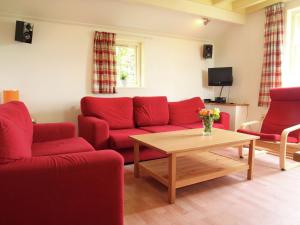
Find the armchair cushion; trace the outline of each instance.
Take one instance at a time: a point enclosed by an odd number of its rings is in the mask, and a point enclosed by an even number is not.
[[[239,132],[252,135],[259,136],[261,140],[268,141],[279,142],[281,138],[281,135],[279,134],[269,134],[256,132],[243,129],[239,129],[238,132]],[[293,137],[288,137],[287,140],[290,143],[297,143],[300,141],[297,138]]]
[[[133,112],[133,107],[132,98],[125,97],[117,98],[104,98],[88,97],[84,97],[81,101],[81,110],[84,116],[91,116],[99,118],[104,120],[108,122],[110,129],[125,129],[134,127]]]
[[[48,123],[34,124],[33,127],[33,142],[40,142],[57,140],[75,137],[75,127],[73,123],[63,122],[65,123]]]
[[[28,111],[24,103],[20,102],[11,102],[4,104],[0,105],[0,163],[6,163],[20,159],[25,158],[31,157],[31,147],[32,143],[33,127],[31,119]]]
[[[169,111],[167,98],[164,96],[157,96],[155,97],[135,97],[133,98],[134,110],[134,114],[136,125],[140,127],[143,126],[147,126],[164,125],[168,124],[169,120]]]
[[[38,156],[55,155],[71,153],[84,152],[94,151],[94,148],[87,142],[82,138],[74,137],[75,138],[62,139],[60,140],[48,141],[33,143],[32,148],[32,155],[34,156]]]
[[[176,102],[170,102],[169,104],[170,118],[170,124],[177,125],[191,124],[199,122],[199,118],[198,113],[199,109],[204,108],[205,108],[204,104],[200,98],[198,97],[197,97],[185,100]]]
[[[146,131],[141,129],[122,129],[120,130],[110,130],[110,144],[111,148],[116,149],[131,148],[133,147],[133,143],[129,138],[130,135],[136,135],[150,133]]]
[[[271,103],[268,111],[264,119],[262,124],[261,133],[272,134],[280,134],[286,128],[291,127],[297,124],[300,124],[300,118],[299,114],[300,110],[300,87],[296,87],[292,88],[279,88],[271,89],[270,94],[271,99]],[[291,132],[289,136],[300,140],[300,130],[296,130],[298,131]]]

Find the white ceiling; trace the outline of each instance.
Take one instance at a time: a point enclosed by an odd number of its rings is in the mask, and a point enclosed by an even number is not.
[[[216,20],[212,20],[207,26],[201,27],[197,22],[201,17],[194,15],[146,5],[132,3],[122,0],[0,0],[0,14],[12,14],[20,17],[25,16],[52,20],[69,21],[81,23],[94,24],[108,26],[115,26],[127,29],[142,30],[146,32],[151,32],[182,36],[195,38],[212,40],[221,35],[227,29],[231,26],[238,26],[230,23]]]

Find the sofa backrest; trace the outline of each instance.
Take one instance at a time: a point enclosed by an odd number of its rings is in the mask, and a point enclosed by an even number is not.
[[[111,129],[121,129],[132,128],[134,127],[133,112],[133,105],[132,98],[127,97],[113,98],[107,98],[89,97],[85,97],[81,99],[81,111],[84,116],[93,116],[103,120],[107,121]]]
[[[191,124],[196,123],[200,121],[198,114],[199,109],[205,108],[205,106],[200,97],[195,97],[193,98],[181,101],[174,102],[170,102],[169,104],[170,120],[170,124],[175,125]]]
[[[270,93],[271,101],[269,109],[266,115],[262,125],[261,132],[266,133],[276,134],[280,134],[284,129],[300,123],[300,87],[295,87],[293,88],[279,88],[271,89]],[[300,130],[293,132],[289,135],[296,138],[300,141]]]
[[[31,149],[33,134],[33,126],[31,118],[27,109],[23,102],[10,102],[8,103],[0,105],[0,163],[6,163],[20,159],[24,158],[28,158],[32,156]]]
[[[163,96],[156,96],[154,97],[134,97],[133,99],[134,111],[134,116],[136,125],[140,127],[143,126],[147,126],[164,125],[168,124],[169,120],[169,111],[167,97]]]

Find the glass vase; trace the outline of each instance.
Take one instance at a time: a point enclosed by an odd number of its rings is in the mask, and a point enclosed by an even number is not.
[[[214,121],[212,117],[204,117],[203,119],[202,117],[203,129],[203,135],[206,136],[210,136],[212,133],[212,129],[213,123]]]

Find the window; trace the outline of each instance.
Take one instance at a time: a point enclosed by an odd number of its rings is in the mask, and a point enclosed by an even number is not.
[[[130,87],[128,88],[137,87],[141,87],[141,43],[135,42],[131,42],[117,41],[116,45],[116,49],[117,71],[117,86],[120,87]]]
[[[290,10],[288,11],[287,24],[287,33],[286,48],[286,52],[284,72],[282,79],[283,83],[283,86],[287,87],[296,86],[300,86],[300,31],[300,10],[299,8],[297,9]]]

